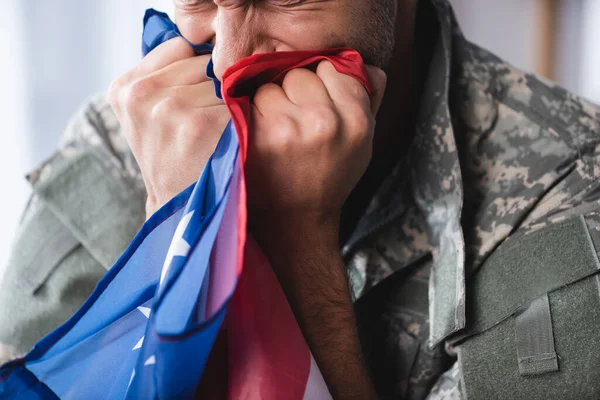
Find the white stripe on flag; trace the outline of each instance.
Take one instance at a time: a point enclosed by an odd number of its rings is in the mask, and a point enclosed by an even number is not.
[[[329,392],[323,377],[311,353],[311,360],[309,376],[306,385],[305,394],[304,392],[303,400],[332,400],[332,397]]]

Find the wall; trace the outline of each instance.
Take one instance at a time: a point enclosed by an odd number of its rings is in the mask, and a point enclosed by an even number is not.
[[[25,133],[28,129],[28,121],[26,110],[25,92],[27,87],[27,81],[24,72],[25,49],[17,42],[12,40],[19,31],[20,20],[18,16],[18,7],[16,1],[11,1],[3,5],[0,15],[0,25],[3,29],[3,33],[0,37],[0,54],[2,58],[0,65],[0,85],[2,92],[0,99],[0,120],[2,124],[0,151],[0,279],[2,274],[7,252],[22,208],[28,195],[28,187],[21,176],[26,167],[22,153],[27,142]]]
[[[581,26],[582,30],[581,41],[581,64],[578,83],[580,94],[593,100],[600,104],[600,1],[596,0],[581,0],[582,6],[582,17]]]
[[[535,48],[536,38],[535,24],[536,9],[534,0],[451,0],[459,23],[466,37],[473,42],[492,51],[500,57],[525,70],[533,70],[536,66]]]
[[[171,0],[104,0],[100,1],[78,0],[2,0],[0,47],[0,86],[4,90],[0,100],[0,120],[2,124],[2,141],[0,148],[0,278],[6,264],[9,249],[19,218],[31,191],[23,176],[52,154],[69,118],[80,104],[93,93],[105,90],[113,79],[133,66],[140,58],[140,37],[144,10],[149,7],[171,11]]]

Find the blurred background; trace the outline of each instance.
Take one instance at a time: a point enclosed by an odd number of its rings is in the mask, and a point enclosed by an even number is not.
[[[56,144],[69,118],[79,105],[93,93],[105,90],[113,79],[133,66],[140,58],[141,21],[145,8],[152,7],[171,12],[171,0],[52,0],[1,0],[0,27],[0,87],[3,92],[0,98],[0,119],[2,126],[0,149],[0,280],[6,261],[9,247],[22,210],[31,191],[23,176],[54,152]],[[521,68],[538,73],[600,104],[600,52],[596,43],[600,40],[600,0],[451,0],[465,35],[471,40]]]

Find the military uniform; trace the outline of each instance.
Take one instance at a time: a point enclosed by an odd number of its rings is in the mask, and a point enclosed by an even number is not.
[[[101,95],[89,101],[72,119],[61,141],[60,150],[27,177],[33,188],[33,193],[19,226],[5,275],[0,285],[0,342],[10,346],[15,354],[21,354],[29,350],[35,342],[69,318],[82,304],[100,279],[124,251],[145,220],[145,192],[139,169],[120,132],[118,123],[109,105]]]
[[[381,398],[426,399],[600,399],[600,336],[600,292],[598,251],[600,243],[600,109],[553,84],[520,71],[464,39],[447,0],[420,1],[417,19],[417,48],[426,48],[428,68],[412,147],[381,186],[342,251],[354,293],[359,330],[373,379]],[[72,124],[62,152],[30,177],[36,191],[24,218],[7,277],[0,291],[0,318],[11,323],[0,326],[0,340],[22,351],[72,312],[123,249],[143,219],[143,189],[138,171],[118,132],[118,123],[102,99],[95,100]],[[55,229],[70,241],[56,239]],[[35,236],[36,249],[27,248]]]

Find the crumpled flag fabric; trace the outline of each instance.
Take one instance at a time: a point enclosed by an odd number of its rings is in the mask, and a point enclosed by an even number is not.
[[[147,221],[125,252],[99,283],[87,301],[68,321],[37,343],[25,357],[6,364],[0,369],[0,399],[171,399],[198,398],[259,399],[327,399],[331,397],[276,278],[260,248],[247,234],[246,188],[243,168],[250,134],[248,127],[252,93],[261,85],[268,82],[280,83],[286,72],[294,68],[313,66],[323,60],[330,60],[338,71],[355,77],[368,89],[364,66],[357,52],[346,49],[256,54],[240,61],[225,72],[222,84],[215,78],[210,62],[206,74],[213,79],[217,96],[222,95],[232,117],[199,180],[166,204]],[[182,35],[166,14],[149,9],[144,19],[143,50],[144,55],[165,41]],[[198,54],[209,54],[213,46],[191,44]]]

